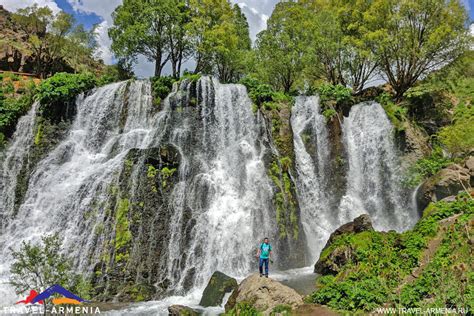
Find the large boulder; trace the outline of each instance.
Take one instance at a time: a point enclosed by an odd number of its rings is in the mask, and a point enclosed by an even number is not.
[[[243,280],[236,290],[231,295],[225,307],[226,312],[232,309],[239,303],[245,302],[250,304],[265,315],[269,315],[274,308],[279,305],[288,305],[294,308],[303,304],[302,296],[292,289],[270,278],[260,277],[259,274],[252,274],[252,275]]]
[[[370,216],[367,214],[362,214],[356,218],[351,222],[344,224],[335,230],[330,236],[323,250],[330,246],[338,236],[345,234],[352,233],[358,233],[364,231],[372,231],[374,230]]]
[[[213,306],[220,306],[226,293],[229,293],[235,290],[239,286],[236,280],[219,271],[215,271],[211,277],[208,284],[204,290],[203,295],[199,304],[204,307]]]
[[[170,316],[196,316],[201,314],[189,307],[181,305],[172,305],[168,307],[168,311]]]
[[[457,195],[458,193],[471,185],[471,179],[474,172],[472,157],[470,157],[465,164],[465,167],[458,164],[453,164],[441,170],[436,174],[425,181],[421,186],[417,194],[417,198],[418,208],[421,210],[425,209],[429,203],[439,201],[447,197]]]
[[[321,256],[314,266],[314,272],[325,275],[328,274],[338,274],[339,268],[346,264],[352,257],[352,250],[348,247],[341,247],[336,249],[326,256]],[[351,222],[342,225],[331,234],[325,246],[322,251],[322,253],[332,244],[337,237],[344,234],[359,233],[365,231],[374,231],[370,217],[366,214],[362,214]]]

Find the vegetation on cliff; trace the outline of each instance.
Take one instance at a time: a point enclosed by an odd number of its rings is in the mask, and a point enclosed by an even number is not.
[[[321,253],[320,261],[327,260],[328,256],[336,252],[344,255],[344,260],[340,260],[337,272],[323,276],[317,280],[317,290],[308,298],[312,302],[327,305],[338,310],[354,311],[359,310],[371,311],[380,306],[427,307],[452,307],[472,309],[474,290],[469,284],[472,277],[470,245],[474,221],[474,200],[463,192],[452,202],[441,201],[430,205],[414,228],[403,233],[367,231],[355,234],[346,234],[337,236],[332,244]]]

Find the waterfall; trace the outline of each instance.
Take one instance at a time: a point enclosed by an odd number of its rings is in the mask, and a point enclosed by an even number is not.
[[[221,84],[211,78],[204,78],[199,81],[197,89],[201,97],[200,108],[201,128],[193,128],[191,121],[185,120],[180,128],[173,133],[172,142],[179,149],[187,167],[182,166],[180,172],[180,180],[173,194],[186,200],[177,202],[172,222],[169,261],[168,265],[169,277],[178,290],[183,289],[190,278],[196,286],[205,285],[210,275],[216,270],[236,276],[243,276],[251,270],[251,264],[256,247],[256,242],[266,234],[273,235],[271,209],[272,189],[266,173],[263,158],[266,149],[259,140],[256,119],[251,109],[251,102],[244,87],[239,85]],[[181,235],[180,222],[186,214],[187,207],[192,210],[192,218],[195,223],[191,233],[192,239],[183,247],[186,242]],[[190,145],[188,133],[193,133],[195,138],[199,143]]]
[[[108,296],[119,296],[117,284],[125,283],[154,285],[156,297],[185,294],[203,288],[215,269],[236,277],[244,277],[255,268],[255,251],[259,240],[266,236],[277,244],[278,232],[274,202],[274,186],[267,173],[269,157],[279,154],[272,146],[262,113],[255,115],[245,87],[233,84],[221,84],[213,78],[203,77],[196,83],[185,80],[175,85],[171,94],[158,105],[154,104],[150,81],[143,80],[114,83],[77,97],[75,115],[54,147],[34,162],[29,160],[36,143],[39,104],[35,103],[29,113],[20,119],[12,141],[2,160],[0,211],[0,294],[10,303],[16,298],[5,284],[12,261],[9,248],[17,249],[22,241],[38,242],[43,235],[59,232],[65,253],[74,260],[75,269],[96,277],[96,281],[104,286]],[[332,230],[363,213],[369,213],[377,229],[407,229],[416,219],[416,211],[410,204],[410,194],[400,187],[400,167],[391,124],[381,106],[375,103],[354,105],[342,124],[341,152],[336,151],[332,131],[321,111],[318,97],[297,97],[291,115],[296,172],[294,178],[302,225],[311,264],[316,260]],[[122,247],[114,246],[120,227],[132,236]],[[111,269],[119,282],[111,283],[104,275]],[[125,211],[125,221],[119,224],[118,213]],[[276,257],[293,255],[276,251]],[[300,254],[302,249],[290,249]],[[18,195],[19,184],[23,189]]]
[[[168,282],[167,292],[182,294],[191,289],[204,286],[213,272],[219,270],[234,276],[244,276],[250,271],[257,240],[267,235],[273,238],[275,225],[272,204],[273,191],[266,173],[263,157],[267,149],[259,139],[259,126],[251,108],[252,104],[243,86],[221,84],[212,78],[202,77],[197,84],[193,98],[190,84],[184,81],[164,100],[160,112],[152,103],[151,85],[147,80],[116,83],[99,88],[87,97],[79,96],[76,101],[77,113],[65,138],[37,164],[30,178],[24,200],[15,216],[11,216],[11,192],[15,190],[15,182],[2,180],[2,206],[1,216],[10,217],[1,234],[0,284],[6,281],[11,260],[8,247],[17,248],[23,240],[36,242],[45,234],[60,232],[64,248],[79,271],[91,273],[103,256],[104,246],[114,235],[113,231],[97,235],[110,220],[108,203],[121,184],[124,165],[131,164],[128,157],[133,152],[139,155],[148,150],[169,144],[179,151],[178,180],[167,198],[167,205],[157,205],[152,219],[138,228],[140,236],[150,230],[151,236],[142,257],[136,258],[137,263],[151,262],[157,282]],[[17,175],[9,173],[20,169],[25,151],[33,141],[35,105],[28,115],[22,118],[4,162],[3,178],[14,179]],[[128,180],[134,184],[128,193],[131,203],[137,207],[140,193],[140,178],[145,178],[138,162],[133,168]],[[166,245],[159,249],[161,254],[158,258],[151,248],[158,236],[166,236]],[[154,223],[161,220],[167,222],[167,227],[157,228]],[[131,248],[135,254],[142,250],[136,241]],[[138,159],[146,168],[145,157]],[[158,261],[161,271],[154,271]]]
[[[330,143],[325,118],[320,112],[319,98],[315,96],[309,97],[300,96],[296,98],[295,105],[292,110],[291,121],[294,137],[295,162],[297,174],[297,192],[301,213],[301,220],[308,243],[311,261],[317,257],[327,238],[337,223],[337,214],[331,212],[330,183]]]
[[[335,173],[334,167],[330,163],[332,158],[331,150],[334,146],[329,139],[327,123],[322,114],[318,97],[298,97],[292,111],[291,125],[293,130],[297,175],[297,192],[301,209],[301,219],[308,242],[308,247],[312,258],[316,260],[330,235],[337,227],[352,220],[359,215],[367,213],[371,216],[375,228],[381,230],[395,229],[400,231],[411,227],[418,217],[410,193],[401,187],[401,172],[399,158],[393,139],[393,128],[382,107],[378,103],[359,104],[352,107],[349,115],[342,124],[343,142],[348,168],[345,178],[346,188],[342,197],[338,198],[332,179]]]
[[[384,110],[380,104],[374,102],[358,104],[352,107],[348,118],[344,119],[343,130],[344,142],[348,155],[349,171],[347,177],[347,191],[341,202],[340,210],[342,219],[346,222],[363,213],[368,213],[372,218],[375,228],[381,230],[387,230],[394,229],[400,231],[411,227],[418,217],[416,210],[411,200],[411,194],[401,186],[402,174],[399,157],[393,138],[393,128]]]
[[[15,202],[15,190],[17,186],[18,177],[23,167],[27,162],[29,150],[34,136],[34,128],[36,112],[39,104],[35,102],[30,110],[25,116],[21,117],[17,125],[16,131],[13,136],[14,142],[9,146],[2,164],[1,163],[0,188],[1,195],[0,198],[0,228],[3,227],[13,211]]]

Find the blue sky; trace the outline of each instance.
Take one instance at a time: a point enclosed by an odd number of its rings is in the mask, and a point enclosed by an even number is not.
[[[73,15],[78,23],[82,24],[89,29],[97,24],[97,39],[99,47],[97,54],[100,57],[107,63],[113,63],[114,59],[110,49],[111,42],[107,35],[107,30],[112,24],[111,14],[114,10],[123,0],[0,0],[0,5],[3,5],[7,10],[14,11],[19,8],[30,6],[35,3],[41,6],[48,6],[55,12],[62,10]],[[239,4],[247,17],[250,27],[251,37],[254,39],[257,33],[266,27],[266,22],[272,12],[275,5],[279,0],[230,0],[231,2]],[[147,77],[153,74],[153,64],[149,62],[144,58],[139,58],[134,70],[139,77]],[[461,0],[469,11],[471,21],[474,21],[474,0]],[[187,64],[190,69],[192,64]]]

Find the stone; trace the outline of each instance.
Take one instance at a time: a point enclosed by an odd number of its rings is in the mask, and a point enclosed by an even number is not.
[[[251,275],[242,281],[236,290],[234,290],[225,307],[226,313],[233,308],[239,303],[245,302],[250,304],[264,315],[269,315],[274,308],[279,305],[288,305],[295,308],[303,304],[302,296],[292,289],[284,285],[277,281],[270,278],[260,277],[257,273]]]
[[[223,273],[216,270],[211,277],[204,291],[199,305],[206,307],[211,306],[220,306],[226,293],[230,293],[234,291],[238,287],[238,283],[234,278],[230,277]]]
[[[168,307],[168,311],[170,316],[190,316],[201,315],[197,311],[189,307],[181,305],[172,305]]]
[[[314,267],[314,272],[325,275],[328,274],[336,274],[339,272],[339,268],[346,264],[352,257],[352,250],[348,247],[340,247],[335,250],[325,258],[320,258],[316,263]],[[335,240],[339,235],[354,233],[359,233],[365,231],[374,231],[370,217],[366,214],[362,214],[351,222],[345,224],[341,226],[332,233],[322,251],[328,248]]]
[[[466,168],[458,164],[453,164],[441,170],[435,175],[426,180],[421,186],[417,195],[417,200],[418,208],[421,210],[425,209],[430,202],[436,202],[450,196],[456,196],[461,191],[470,186],[472,179],[471,171],[467,168],[474,162],[468,160],[466,163]]]
[[[350,233],[358,233],[364,231],[373,231],[374,229],[372,225],[372,222],[368,214],[362,214],[356,218],[351,222],[344,224],[335,230],[330,236],[323,250],[330,246],[339,235]]]

